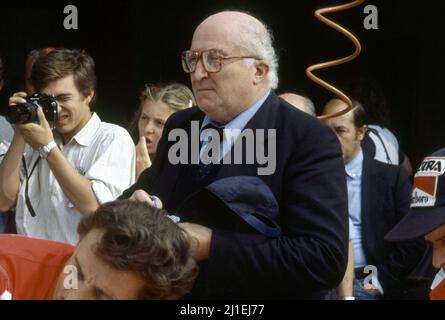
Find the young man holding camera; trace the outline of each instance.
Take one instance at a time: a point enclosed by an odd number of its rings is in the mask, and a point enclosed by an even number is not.
[[[18,233],[34,237],[66,242],[73,244],[77,243],[78,239],[76,228],[82,215],[90,214],[96,210],[101,203],[113,200],[134,181],[135,155],[134,143],[126,130],[118,126],[102,122],[95,113],[91,113],[90,106],[94,100],[96,85],[95,65],[93,59],[82,50],[56,49],[35,62],[31,79],[37,93],[53,96],[57,99],[58,118],[50,124],[41,109],[49,107],[42,102],[37,112],[38,122],[13,125],[15,132],[11,145],[0,167],[0,211],[6,211],[16,206],[16,221]],[[13,108],[28,102],[26,92],[17,92],[9,99],[10,107]],[[35,150],[22,158],[26,142]]]

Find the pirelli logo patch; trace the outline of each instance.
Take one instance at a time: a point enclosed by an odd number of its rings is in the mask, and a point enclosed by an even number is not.
[[[411,204],[411,208],[416,207],[433,207],[436,203],[437,189],[438,181],[439,177],[445,173],[445,157],[429,157],[425,158],[415,176],[412,194]]]

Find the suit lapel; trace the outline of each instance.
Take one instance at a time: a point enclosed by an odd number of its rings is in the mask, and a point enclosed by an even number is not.
[[[367,257],[372,260],[367,263],[373,263],[373,257],[368,253],[375,252],[375,247],[377,244],[377,240],[381,233],[380,234],[381,227],[384,222],[385,218],[382,214],[382,209],[385,205],[385,195],[386,189],[385,184],[382,180],[382,173],[376,165],[374,160],[365,156],[364,158],[362,180],[362,220],[363,244]]]

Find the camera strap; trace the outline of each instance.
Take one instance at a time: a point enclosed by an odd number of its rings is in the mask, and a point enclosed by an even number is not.
[[[26,178],[25,185],[25,202],[28,209],[32,217],[35,217],[36,215],[35,211],[32,206],[31,202],[29,198],[29,190],[28,192],[29,186],[29,180],[37,165],[41,159],[39,156],[38,158],[34,164],[29,174],[28,175],[28,171],[25,159],[22,156],[22,161],[25,173]]]

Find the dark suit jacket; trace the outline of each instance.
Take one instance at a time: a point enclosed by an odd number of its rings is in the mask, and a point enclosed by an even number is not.
[[[409,211],[411,198],[411,184],[405,170],[401,167],[380,162],[365,156],[363,164],[362,183],[362,232],[364,250],[368,265],[375,265],[378,269],[378,278],[385,292],[385,296],[391,296],[402,290],[408,284],[408,276],[421,259],[426,249],[424,241],[420,239],[416,241],[391,243],[384,241],[384,237],[402,218]]]
[[[260,235],[248,234],[225,230],[213,229],[210,253],[207,263],[202,264],[199,278],[191,297],[208,298],[310,298],[315,291],[336,287],[342,279],[346,266],[347,258],[348,224],[346,180],[340,145],[334,133],[321,121],[294,108],[272,92],[262,106],[245,127],[255,129],[276,129],[276,170],[273,175],[259,176],[272,191],[278,202],[281,211],[277,220],[284,234],[279,239],[269,239]],[[175,213],[187,196],[187,182],[181,181],[188,165],[171,165],[167,158],[169,147],[175,143],[167,141],[168,133],[175,128],[184,128],[190,134],[192,120],[203,121],[204,115],[197,107],[174,113],[167,122],[157,152],[157,156],[151,168],[143,172],[136,184],[124,192],[122,198],[128,198],[138,188],[160,197],[167,211]],[[256,176],[259,165],[256,161],[253,165],[222,165],[216,179],[232,176]],[[225,214],[217,211],[208,214]]]

